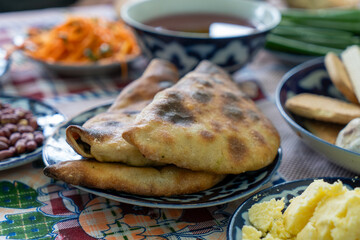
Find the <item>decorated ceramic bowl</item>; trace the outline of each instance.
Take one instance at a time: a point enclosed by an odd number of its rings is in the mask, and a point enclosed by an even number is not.
[[[304,63],[292,69],[284,76],[277,89],[276,96],[276,104],[282,116],[295,133],[298,136],[310,147],[326,156],[330,161],[353,172],[360,173],[360,154],[337,146],[326,141],[314,135],[304,127],[305,119],[294,114],[285,108],[285,101],[296,94],[305,93],[310,93],[327,96],[340,99],[345,100],[344,96],[340,93],[332,83],[325,68],[323,56],[321,57]]]
[[[254,204],[269,201],[274,198],[278,200],[283,198],[285,203],[285,208],[290,204],[290,200],[302,194],[303,192],[315,179],[303,179],[294,181],[282,183],[266,189],[252,195],[242,204],[238,208],[234,213],[230,220],[228,227],[227,236],[228,234],[228,240],[242,240],[242,229],[244,225],[250,225],[248,211]],[[335,182],[339,180],[350,190],[356,188],[360,187],[360,179],[342,178],[317,178],[322,179],[326,182],[333,184]]]
[[[150,58],[161,58],[166,59],[176,64],[182,74],[186,73],[191,70],[203,59],[209,60],[230,72],[238,70],[253,59],[257,52],[264,47],[266,34],[279,23],[281,18],[279,10],[273,6],[261,1],[239,0],[184,0],[180,1],[170,0],[141,0],[137,1],[129,1],[123,5],[119,11],[123,20],[135,30],[140,45],[144,53]],[[230,17],[241,21],[244,23],[229,24],[223,19],[212,23],[208,29],[202,26],[196,27],[201,21],[198,14],[213,19],[222,16]],[[159,26],[157,19],[162,24],[172,23],[168,26]],[[251,25],[253,29],[242,29],[246,25]]]

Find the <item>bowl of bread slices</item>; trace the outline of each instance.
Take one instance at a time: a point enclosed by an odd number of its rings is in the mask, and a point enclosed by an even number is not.
[[[336,164],[356,173],[360,173],[360,91],[360,47],[355,45],[347,47],[339,56],[329,51],[326,56],[311,60],[295,67],[284,76],[277,89],[276,96],[276,104],[282,116],[297,135],[301,137],[310,147],[323,154],[331,161]]]

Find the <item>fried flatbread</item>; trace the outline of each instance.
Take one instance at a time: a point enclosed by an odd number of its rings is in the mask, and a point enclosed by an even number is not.
[[[169,165],[156,168],[150,167],[134,167],[119,163],[107,163],[90,160],[79,160],[75,161],[66,161],[53,165],[47,166],[44,170],[44,174],[50,177],[66,182],[70,184],[107,190],[123,191],[127,193],[150,196],[167,196],[192,193],[204,190],[212,187],[223,179],[226,175],[219,175],[203,172],[196,172],[185,169],[181,169],[173,165]]]
[[[156,95],[153,101],[137,116],[134,125],[123,132],[124,139],[137,147],[144,156],[149,159],[178,166],[196,171],[204,171],[222,174],[236,174],[251,170],[257,170],[270,164],[275,158],[280,142],[279,134],[272,124],[256,106],[254,102],[242,93],[227,73],[217,66],[207,61],[202,61],[194,71],[189,73],[172,87],[164,90]]]
[[[156,93],[174,84],[178,79],[178,72],[174,65],[166,61],[156,59],[151,61],[146,70],[141,77],[125,87],[107,111],[95,116],[89,120],[82,126],[71,125],[66,130],[66,140],[76,152],[86,158],[94,158],[99,161],[104,162],[120,162],[135,166],[159,165],[159,163],[148,160],[139,152],[137,148],[125,141],[122,137],[122,132],[128,125],[133,123],[135,117],[152,99]]]

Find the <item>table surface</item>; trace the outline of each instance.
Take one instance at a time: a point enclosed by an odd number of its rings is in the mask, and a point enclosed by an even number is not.
[[[232,214],[244,199],[240,199],[230,203],[205,208],[185,209],[165,209],[141,207],[117,202],[93,195],[61,182],[45,177],[42,172],[43,167],[42,158],[32,163],[0,172],[0,239],[226,239],[227,225]],[[79,77],[75,78],[58,76],[15,52],[10,71],[0,83],[0,94],[6,94],[36,98],[53,106],[70,118],[83,111],[113,100],[127,83],[141,74],[143,64],[146,64],[146,60],[134,67],[126,78],[120,75]],[[279,59],[263,49],[256,57],[253,62],[234,74],[234,79],[243,89],[247,89],[264,113],[270,118],[281,135],[283,152],[283,158],[277,173],[267,186],[284,181],[306,178],[331,176],[344,177],[353,177],[357,175],[331,163],[323,156],[309,148],[290,129],[280,115],[274,103],[274,95],[276,87],[284,74],[294,66]],[[70,13],[82,14],[112,18],[116,16],[112,5],[98,5],[67,8],[51,9],[0,14],[0,47],[6,47],[14,37],[22,33],[30,25],[59,23]]]

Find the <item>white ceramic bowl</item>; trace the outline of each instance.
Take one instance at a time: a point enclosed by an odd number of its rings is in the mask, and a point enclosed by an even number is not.
[[[278,9],[271,5],[263,1],[239,0],[146,0],[137,0],[125,3],[119,11],[123,20],[134,29],[143,52],[150,58],[159,58],[166,59],[174,63],[179,69],[182,74],[192,70],[202,59],[207,59],[231,72],[238,70],[253,59],[257,52],[264,47],[266,34],[280,22],[281,15]],[[159,31],[154,27],[143,24],[152,19],[169,15],[184,14],[188,13],[209,13],[227,15],[244,19],[258,27],[257,30],[250,33],[228,37],[209,37],[199,33],[192,33],[164,30]]]

